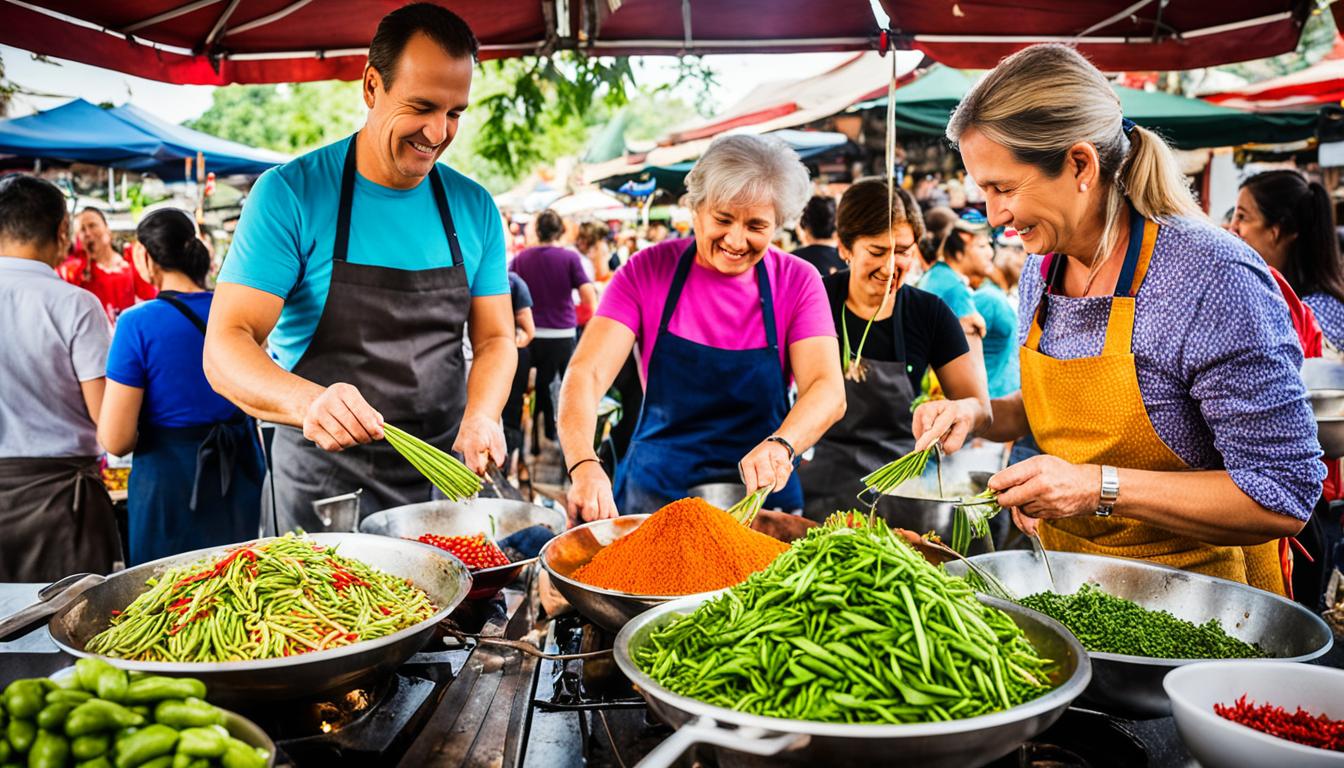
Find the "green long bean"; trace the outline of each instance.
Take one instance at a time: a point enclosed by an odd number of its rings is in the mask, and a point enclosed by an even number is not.
[[[146,661],[205,662],[265,659],[327,649],[385,636],[430,618],[436,609],[425,592],[409,582],[344,556],[303,536],[291,535],[241,546],[218,559],[171,569],[148,581],[149,589],[112,617],[110,627],[89,640],[87,650],[112,657]]]
[[[478,476],[452,455],[390,424],[384,423],[384,432],[388,443],[434,485],[451,500],[460,501],[475,495],[481,490],[482,482]]]
[[[977,600],[970,585],[929,564],[880,521],[853,513],[832,518],[743,584],[656,629],[633,656],[639,667],[673,692],[720,706],[760,715],[842,723],[915,723],[971,717],[1008,708],[1039,696],[1051,688],[1052,661],[1042,658],[1008,615]]]

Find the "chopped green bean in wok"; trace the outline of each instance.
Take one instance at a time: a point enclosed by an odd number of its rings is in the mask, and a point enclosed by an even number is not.
[[[144,661],[207,662],[266,659],[328,649],[389,635],[430,618],[436,609],[425,592],[411,583],[336,553],[335,548],[322,546],[303,536],[290,535],[240,546],[215,561],[195,563],[169,570],[147,582],[150,588],[112,618],[112,626],[90,639],[86,650],[112,657]]]
[[[1049,677],[1054,665],[1039,654],[1008,614],[979,602],[968,583],[929,564],[881,521],[853,514],[833,517],[744,583],[657,629],[635,653],[635,664],[671,691],[715,705],[766,716],[843,723],[912,723],[960,719],[1006,709],[1038,697],[1053,687]]]

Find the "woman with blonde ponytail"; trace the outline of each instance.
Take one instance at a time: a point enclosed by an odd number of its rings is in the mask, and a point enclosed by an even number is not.
[[[1039,535],[1046,548],[1143,559],[1226,578],[1282,594],[1286,587],[1276,540],[1298,533],[1321,493],[1323,473],[1312,414],[1298,371],[1303,357],[1276,283],[1255,251],[1204,218],[1163,138],[1123,117],[1117,96],[1101,73],[1076,51],[1063,45],[1037,45],[1006,58],[967,94],[946,130],[985,195],[990,225],[1015,227],[1030,254],[1020,283],[1021,391],[992,401],[993,423],[979,433],[989,440],[1006,441],[1033,434],[1044,453],[997,473],[989,483],[1022,530]],[[936,402],[923,405],[913,416],[918,448],[940,440],[948,452],[959,448],[967,431],[957,408]]]

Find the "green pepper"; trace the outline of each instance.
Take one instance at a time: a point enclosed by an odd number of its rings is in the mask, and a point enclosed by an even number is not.
[[[89,760],[107,753],[111,747],[111,737],[106,734],[90,734],[74,738],[71,744],[71,754],[78,761]]]
[[[11,717],[22,719],[33,718],[44,707],[46,690],[39,679],[23,679],[12,682],[5,690],[3,696],[6,710]]]
[[[117,741],[115,747],[116,756],[115,761],[116,768],[134,768],[153,759],[172,752],[177,743],[179,736],[177,731],[165,725],[152,724],[123,739]],[[171,764],[171,757],[167,763]]]
[[[101,659],[89,657],[77,660],[75,667],[75,677],[78,681],[81,688],[87,691],[97,693],[97,681],[107,669],[114,669],[111,664]]]
[[[10,720],[6,730],[8,740],[15,753],[26,754],[31,747],[37,735],[38,730],[36,724],[29,720]]]
[[[265,768],[270,754],[264,750],[253,747],[235,738],[229,737],[227,741],[226,749],[221,759],[221,763],[224,768]]]
[[[104,700],[120,703],[126,698],[128,687],[128,679],[125,671],[105,664],[106,668],[101,671],[96,679],[96,688],[97,696]]]
[[[154,711],[147,705],[136,705],[127,707],[129,710],[148,719],[152,717]]]
[[[46,705],[38,714],[36,721],[39,728],[47,731],[60,732],[67,717],[76,705],[68,702],[59,702]]]
[[[178,752],[194,757],[203,757],[212,758],[221,756],[224,752],[227,745],[227,737],[220,734],[212,728],[197,727],[184,729],[180,733],[180,740],[178,746]]]
[[[93,694],[87,691],[72,689],[57,689],[46,694],[44,700],[48,705],[58,703],[69,703],[77,705],[93,698]]]
[[[143,704],[168,699],[205,698],[206,686],[199,680],[192,678],[173,678],[161,676],[152,676],[137,680],[129,685],[125,701],[130,704]]]
[[[186,700],[169,699],[161,702],[154,708],[154,721],[176,728],[200,727],[224,723],[224,715],[223,711],[197,698],[191,698]]]
[[[190,768],[191,763],[196,759],[191,756],[186,754],[179,750],[173,757],[171,768]]]
[[[44,730],[39,732],[34,742],[28,757],[28,768],[64,768],[70,750],[69,743],[64,736]]]
[[[7,762],[10,758],[12,753],[12,749],[7,739],[5,738],[0,738],[0,764]]]
[[[141,764],[138,768],[172,768],[175,757],[174,755],[164,755]]]
[[[79,705],[68,715],[65,730],[67,736],[76,737],[99,732],[141,725],[145,719],[116,703],[94,699]]]
[[[89,760],[77,763],[75,768],[115,768],[106,755],[103,755]]]

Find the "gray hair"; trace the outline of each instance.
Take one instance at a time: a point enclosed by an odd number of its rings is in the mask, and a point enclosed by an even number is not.
[[[811,193],[808,173],[795,151],[781,140],[771,137],[740,134],[716,138],[686,176],[687,202],[691,208],[698,209],[703,205],[771,203],[774,207],[777,227],[791,226],[800,216]]]

